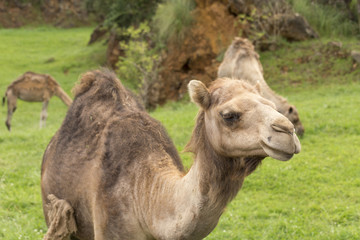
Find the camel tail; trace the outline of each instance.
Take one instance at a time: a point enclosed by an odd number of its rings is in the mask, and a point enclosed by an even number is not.
[[[55,92],[55,95],[59,97],[67,106],[70,106],[71,105],[73,101],[72,100],[64,90],[60,87],[58,87]]]
[[[49,223],[49,227],[47,232],[43,239],[46,240],[57,240],[70,239],[70,234],[77,232],[77,227],[74,215],[74,210],[71,205],[67,201],[62,199],[58,199],[54,194],[48,195],[49,204],[47,204],[48,212]]]

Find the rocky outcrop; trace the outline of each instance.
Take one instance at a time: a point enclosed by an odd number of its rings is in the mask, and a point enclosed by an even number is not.
[[[271,20],[274,24],[271,25],[269,31],[271,34],[273,27],[274,29],[275,22],[278,24],[278,29],[279,35],[288,40],[293,41],[301,41],[313,38],[317,38],[319,37],[317,33],[312,29],[304,17],[296,13],[291,13],[287,14],[281,14],[274,16]]]
[[[313,30],[304,17],[292,11],[292,10],[285,0],[229,0],[229,11],[236,16],[241,15],[247,16],[253,23],[253,27],[255,31],[262,32],[266,35],[279,35],[288,40],[293,41],[301,41],[313,38],[317,38],[318,34]]]

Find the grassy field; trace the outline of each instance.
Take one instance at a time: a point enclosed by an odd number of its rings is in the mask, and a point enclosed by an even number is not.
[[[245,180],[245,184],[234,201],[228,206],[217,227],[206,239],[347,239],[360,239],[360,67],[352,68],[352,63],[349,57],[340,58],[333,56],[326,51],[327,40],[288,44],[281,50],[261,54],[265,73],[270,85],[297,107],[306,132],[301,139],[302,152],[286,163],[269,158],[251,175]],[[49,141],[59,127],[66,113],[66,106],[55,97],[49,102],[47,128],[39,129],[41,103],[29,103],[18,101],[18,108],[13,117],[11,134],[7,131],[4,123],[6,116],[6,107],[0,108],[0,239],[41,239],[47,228],[43,217],[40,192],[40,167],[43,153]],[[99,66],[104,60],[105,45],[99,44],[86,46],[91,32],[90,28],[61,30],[52,28],[37,28],[33,29],[0,30],[0,93],[3,94],[8,84],[24,72],[29,70],[52,74],[68,94],[81,73]],[[180,152],[189,139],[197,110],[193,104],[184,101],[180,103],[170,103],[150,113],[165,125]],[[355,40],[345,40],[344,47],[359,48]],[[191,154],[182,154],[186,166],[191,167]]]

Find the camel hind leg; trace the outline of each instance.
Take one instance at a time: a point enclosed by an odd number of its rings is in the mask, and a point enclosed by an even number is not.
[[[5,123],[9,131],[11,130],[11,122],[12,116],[16,109],[17,105],[16,106],[17,100],[17,96],[13,94],[12,90],[8,91],[6,95],[7,95],[7,105],[8,109],[6,122]]]
[[[74,216],[74,210],[66,200],[58,199],[55,195],[51,194],[47,196],[50,202],[47,206],[48,210],[47,212],[48,218],[48,230],[43,240],[70,240],[71,234],[76,232],[77,230],[76,222]]]

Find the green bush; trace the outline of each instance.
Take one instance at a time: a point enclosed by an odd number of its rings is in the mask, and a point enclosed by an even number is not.
[[[149,87],[157,77],[157,66],[159,61],[159,57],[156,49],[150,46],[150,28],[147,22],[143,22],[136,28],[132,26],[121,31],[120,35],[124,36],[128,36],[128,40],[120,42],[120,46],[125,52],[125,56],[120,56],[117,65],[118,69],[117,72],[120,79],[129,87],[138,92],[144,102],[145,106],[147,106],[147,95]]]

